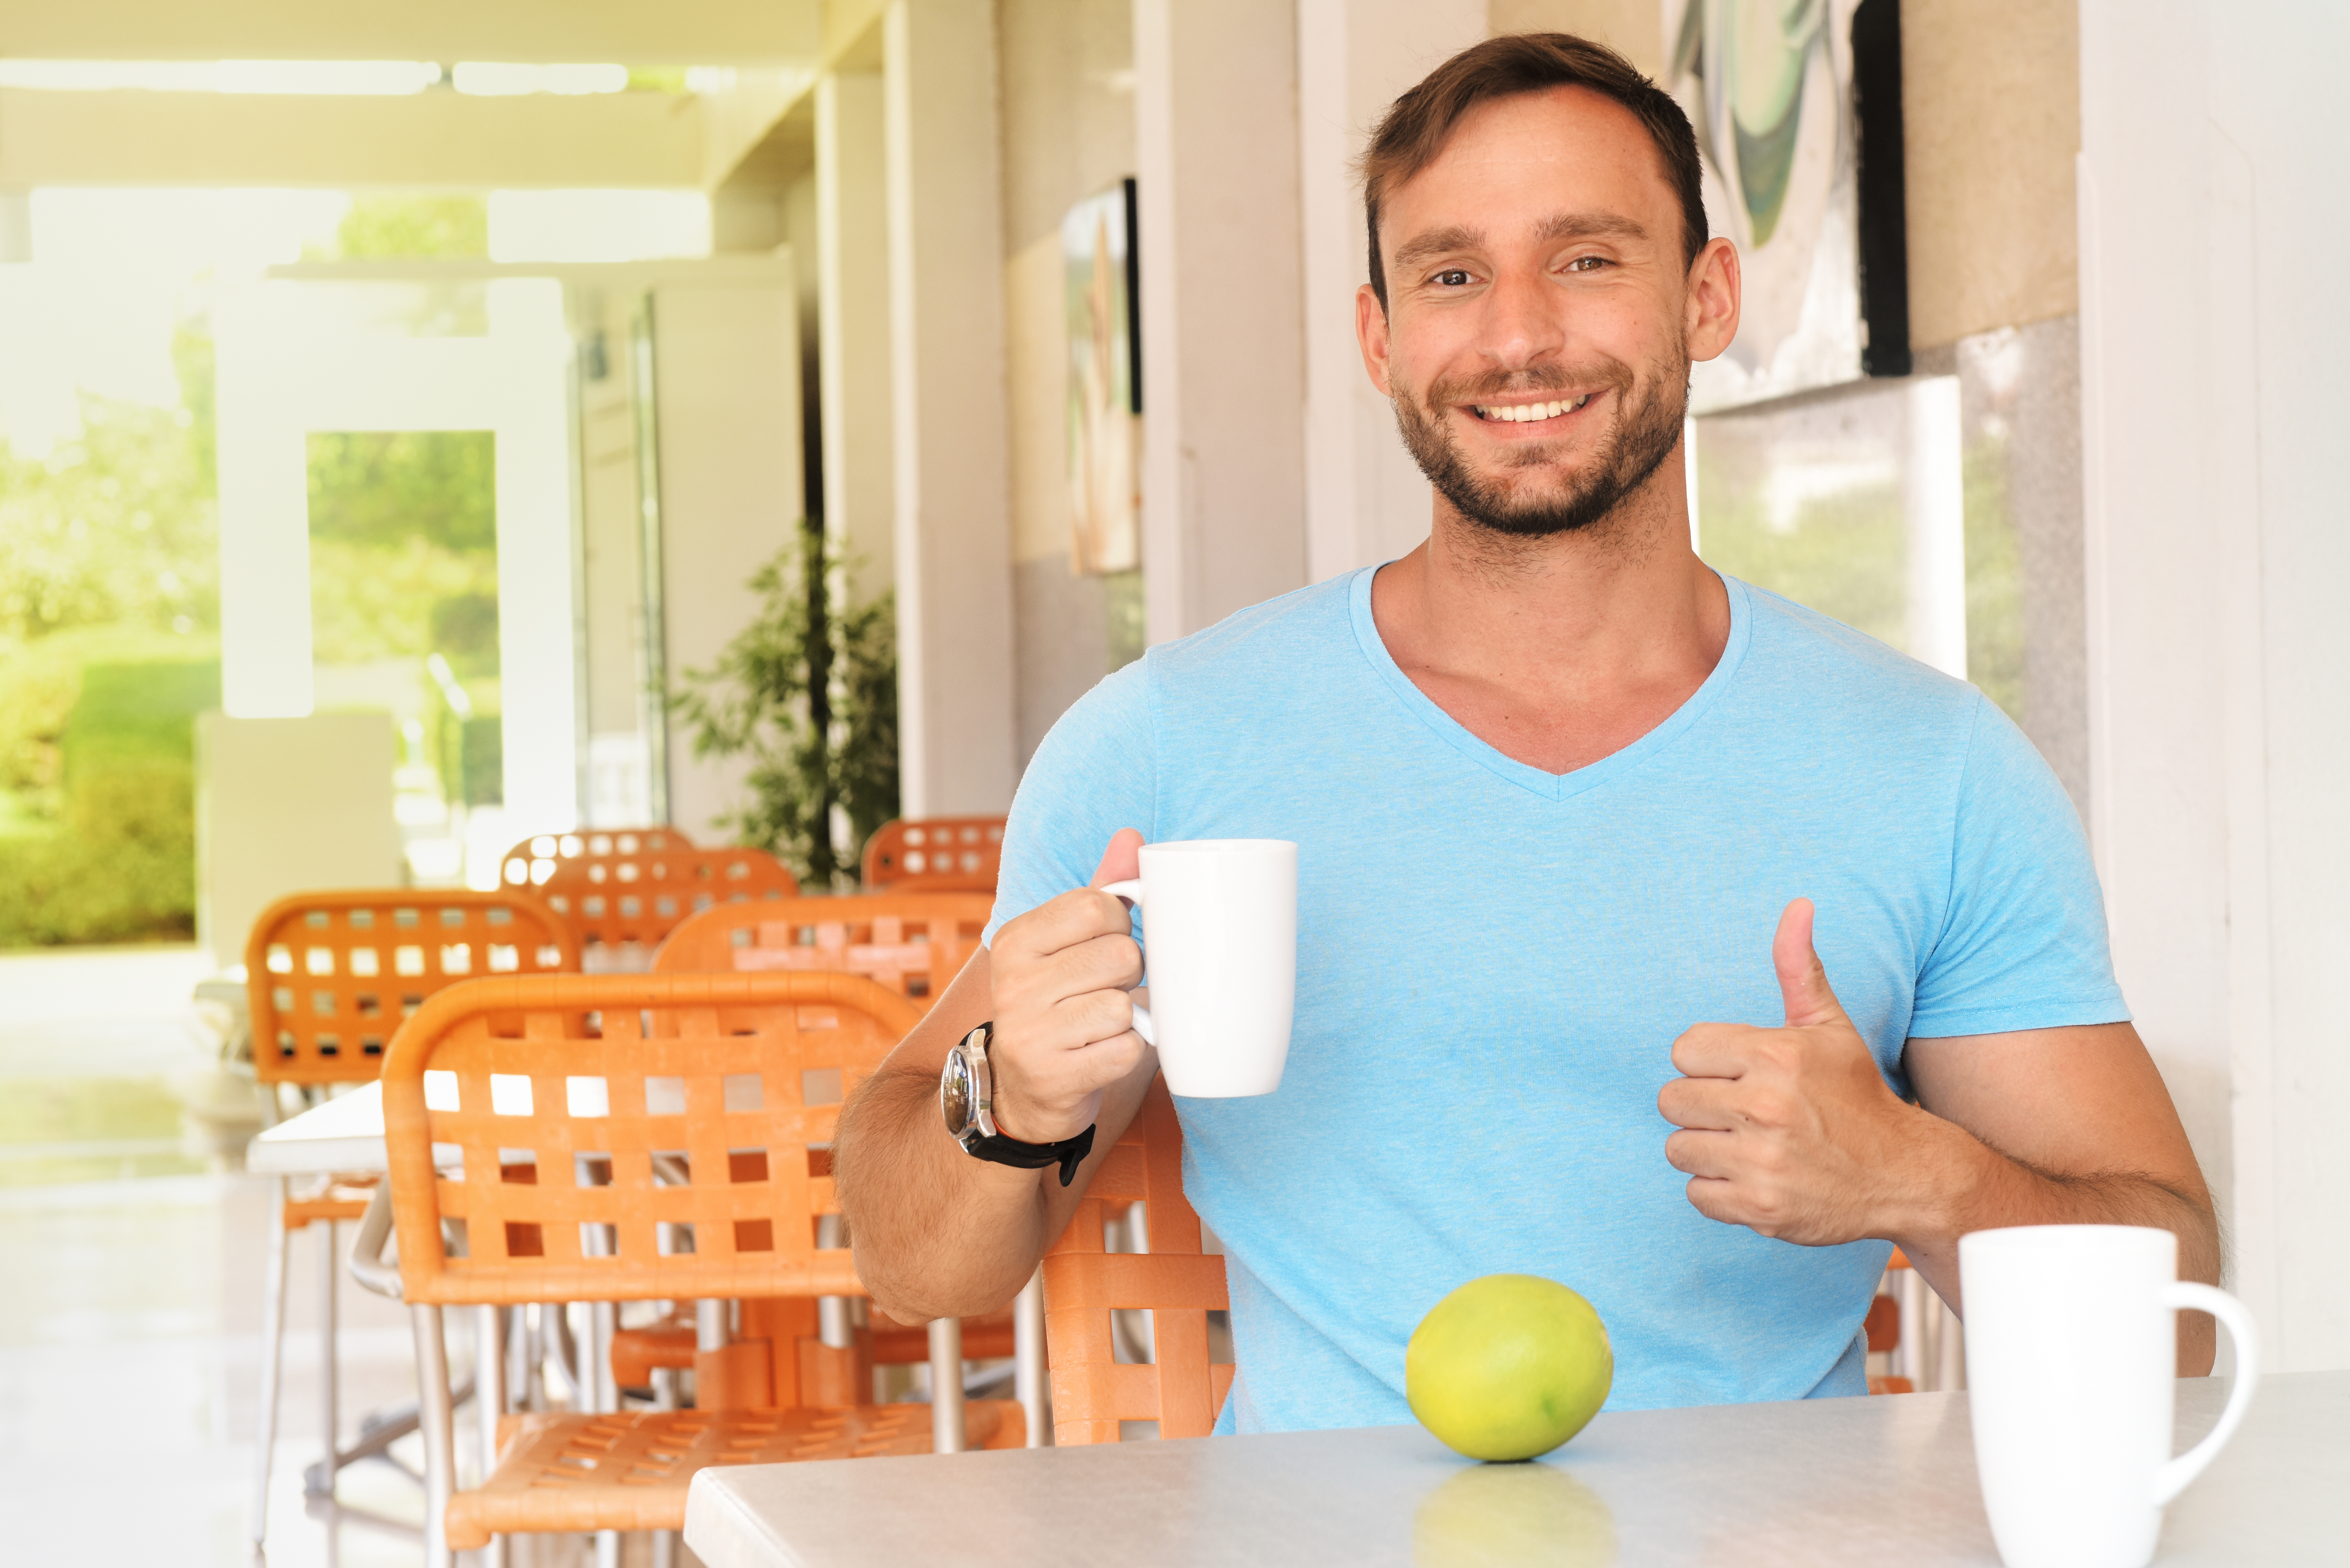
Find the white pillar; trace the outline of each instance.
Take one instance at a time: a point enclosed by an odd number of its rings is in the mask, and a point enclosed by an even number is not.
[[[1958,680],[1967,678],[1963,461],[1959,379],[1954,376],[1919,378],[1908,388],[1904,500],[1907,539],[1907,644],[1910,656]]]
[[[2234,1241],[2233,1284],[2260,1319],[2270,1365],[2287,1371],[2350,1367],[2350,1248],[2342,1244],[2350,1179],[2337,1157],[2339,1106],[2350,1100],[2350,1035],[2339,1001],[2350,964],[2350,835],[2344,831],[2340,780],[2350,772],[2350,711],[2339,699],[2350,628],[2336,602],[2350,563],[2334,457],[2350,399],[2334,369],[2350,350],[2350,300],[2306,287],[2306,261],[2350,244],[2350,212],[2302,193],[2324,188],[2342,149],[2326,70],[2350,43],[2350,15],[2336,8],[2241,7],[2202,0],[2085,0],[2081,21],[2080,265],[2093,825],[2121,982],[2195,1140]],[[2159,269],[2146,266],[2147,234],[2188,235]]]
[[[1389,402],[1372,385],[1363,367],[1354,327],[1356,292],[1369,278],[1362,190],[1353,170],[1374,125],[1397,98],[1448,57],[1488,36],[1485,0],[1298,0],[1298,127],[1303,231],[1305,478],[1309,579],[1316,580],[1406,554],[1428,535],[1431,512],[1430,489],[1399,440]]]
[[[987,0],[892,0],[883,16],[899,679],[901,806],[906,816],[1005,811],[1016,782],[997,60],[993,7]]]
[[[1144,577],[1148,634],[1153,643],[1180,637],[1306,582],[1303,466],[1295,416],[1303,398],[1295,15],[1291,5],[1263,0],[1135,0],[1134,25],[1144,440]]]
[[[890,306],[882,76],[877,72],[833,71],[819,80],[816,95],[816,171],[817,196],[818,320],[824,500],[827,527],[851,562],[851,596],[860,602],[879,595],[895,582],[889,322]]]

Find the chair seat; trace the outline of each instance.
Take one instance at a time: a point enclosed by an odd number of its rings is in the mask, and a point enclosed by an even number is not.
[[[356,1221],[363,1219],[373,1189],[382,1178],[369,1174],[341,1174],[331,1177],[326,1184],[305,1195],[289,1198],[284,1201],[284,1228],[289,1232],[306,1228],[314,1221]]]
[[[930,1406],[908,1403],[836,1409],[639,1412],[606,1415],[524,1415],[501,1421],[501,1461],[484,1487],[453,1495],[445,1516],[448,1544],[460,1552],[485,1546],[495,1532],[680,1530],[684,1521],[688,1487],[695,1471],[716,1466],[932,1453]],[[965,1405],[966,1442],[972,1449],[1015,1449],[1024,1443],[1024,1414],[1014,1401],[972,1401]]]

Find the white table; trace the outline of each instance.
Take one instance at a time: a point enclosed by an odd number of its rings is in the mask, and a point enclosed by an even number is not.
[[[388,1168],[380,1083],[372,1081],[341,1096],[335,1096],[262,1132],[248,1144],[246,1168],[251,1173],[277,1176],[347,1172],[384,1173]]]
[[[1606,1414],[1546,1462],[1483,1468],[1457,1458],[1416,1427],[711,1469],[694,1478],[685,1537],[709,1568],[879,1568],[948,1563],[977,1568],[1101,1563],[1133,1568],[1244,1563],[1367,1568],[1381,1564],[1786,1564],[1790,1567],[1997,1565],[1978,1490],[1965,1394],[1948,1393]],[[2158,1563],[2256,1568],[2344,1561],[2350,1504],[2350,1372],[2268,1376],[2232,1443],[2169,1511]],[[2178,1386],[2180,1446],[2210,1428],[2225,1400],[2225,1381],[2199,1378]]]

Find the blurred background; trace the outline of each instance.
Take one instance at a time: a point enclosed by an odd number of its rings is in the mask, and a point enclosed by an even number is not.
[[[1747,254],[1752,296],[1739,348],[1700,375],[1686,447],[1700,555],[1977,684],[2035,742],[2085,816],[2105,876],[2121,976],[2220,1199],[2235,1273],[2287,1367],[2350,1365],[2350,1290],[2321,1111],[2350,1090],[2334,987],[2350,944],[2342,812],[2342,504],[2332,480],[2345,306],[2307,295],[2302,265],[2345,238],[2319,66],[2350,40],[2335,6],[2046,0],[426,0],[393,9],[271,0],[0,0],[0,1480],[25,1560],[225,1562],[243,1551],[267,1187],[238,1173],[256,1113],[231,1003],[254,917],[295,887],[496,888],[506,847],[532,836],[654,825],[772,851],[809,888],[850,888],[866,839],[889,818],[1000,815],[1045,730],[1105,672],[1257,600],[1407,552],[1426,532],[1429,500],[1356,356],[1351,298],[1364,268],[1352,159],[1384,106],[1447,54],[1489,34],[1560,27],[1607,42],[1683,99],[1707,146],[1709,213]],[[338,1526],[302,1498],[307,1337],[294,1335],[277,1560],[414,1561],[411,1539]],[[345,1300],[351,1406],[407,1397],[407,1338],[394,1307]],[[344,1490],[394,1517],[421,1511],[412,1488],[361,1466]]]

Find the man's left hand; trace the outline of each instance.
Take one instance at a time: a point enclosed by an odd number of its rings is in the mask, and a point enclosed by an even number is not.
[[[1707,1217],[1802,1245],[1827,1245],[1899,1233],[1920,1194],[1910,1173],[1936,1119],[1896,1096],[1834,992],[1812,942],[1814,910],[1809,899],[1796,899],[1784,910],[1772,948],[1784,1002],[1785,1024],[1777,1028],[1725,1023],[1698,1023],[1676,1041],[1671,1064],[1686,1076],[1668,1083],[1658,1096],[1661,1114],[1679,1128],[1666,1140],[1666,1158],[1689,1176],[1688,1200]]]

